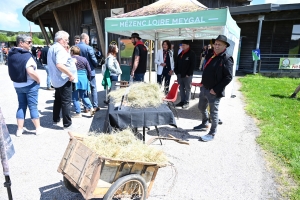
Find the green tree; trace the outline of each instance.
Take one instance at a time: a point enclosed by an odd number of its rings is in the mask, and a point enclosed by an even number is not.
[[[8,31],[7,32],[7,36],[14,36],[16,34],[14,32]]]
[[[8,40],[7,36],[3,34],[0,34],[0,42],[7,42]]]
[[[38,45],[44,45],[43,41],[38,38],[37,36],[33,36],[33,39],[32,37],[33,44]]]

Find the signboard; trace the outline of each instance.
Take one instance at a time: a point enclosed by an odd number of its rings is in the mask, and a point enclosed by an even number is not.
[[[300,58],[280,58],[279,69],[300,69]]]
[[[121,58],[130,58],[132,57],[133,49],[134,51],[134,46],[131,41],[130,39],[122,39],[120,42],[120,48]]]
[[[122,14],[124,14],[124,8],[114,8],[116,9],[111,9],[111,17],[116,16]]]
[[[256,50],[252,50],[252,55],[253,61],[261,60],[260,59],[260,49],[254,49]]]
[[[11,139],[3,117],[1,109],[0,110],[0,156],[3,168],[3,172],[5,176],[7,176],[9,175],[9,171],[8,160],[9,159],[13,156],[15,152],[13,144]]]

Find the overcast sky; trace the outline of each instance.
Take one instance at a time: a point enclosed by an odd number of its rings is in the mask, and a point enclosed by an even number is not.
[[[29,21],[22,15],[22,11],[25,6],[32,1],[30,0],[0,0],[0,30],[17,31],[24,31],[29,32],[30,30]],[[253,5],[258,4],[270,3],[281,4],[300,3],[300,0],[253,0],[251,4]],[[41,31],[39,27],[40,26],[35,25],[31,22],[30,21],[31,29],[34,32],[39,32]]]

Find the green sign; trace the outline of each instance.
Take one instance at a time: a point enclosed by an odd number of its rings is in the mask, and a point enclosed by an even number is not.
[[[300,58],[280,58],[279,69],[300,69]]]
[[[108,32],[122,31],[129,30],[147,30],[172,28],[193,27],[197,25],[208,27],[215,26],[224,26],[226,23],[227,17],[227,9],[218,9],[214,10],[208,10],[193,12],[185,13],[163,14],[159,15],[141,16],[137,17],[115,18],[105,18],[105,30]]]

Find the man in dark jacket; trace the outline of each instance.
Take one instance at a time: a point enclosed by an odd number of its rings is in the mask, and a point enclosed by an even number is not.
[[[87,44],[89,44],[89,37],[86,33],[82,33],[80,37],[81,41],[81,42],[76,45],[77,46],[80,48],[80,56],[81,56],[85,57],[88,61],[91,68],[91,79],[90,84],[91,88],[92,104],[95,112],[99,111],[100,109],[98,106],[98,97],[96,83],[95,73],[95,69],[97,66],[98,65],[93,48]],[[85,112],[89,112],[88,111],[85,107]]]
[[[226,48],[231,45],[227,42],[227,37],[223,35],[219,35],[214,41],[214,53],[207,61],[204,67],[202,78],[202,87],[200,88],[199,101],[198,107],[201,113],[202,117],[202,123],[198,126],[194,127],[194,130],[199,130],[204,131],[208,130],[209,126],[208,124],[209,118],[207,110],[208,104],[210,109],[211,127],[209,132],[207,135],[201,136],[199,140],[205,142],[213,140],[216,133],[217,133],[218,117],[218,109],[221,98],[225,96],[225,87],[231,82],[232,78],[233,58],[226,52]]]
[[[182,46],[182,51],[177,57],[177,61],[175,65],[174,71],[177,76],[177,80],[180,85],[180,90],[181,102],[176,105],[177,107],[181,107],[185,109],[189,108],[189,102],[191,98],[191,84],[193,76],[193,71],[196,66],[196,54],[190,48],[190,41],[184,40],[181,42]]]
[[[144,76],[146,71],[147,59],[147,49],[144,44],[141,40],[138,33],[132,33],[131,37],[130,38],[134,46],[135,46],[134,49],[132,57],[132,61],[131,76],[133,76],[133,80],[135,81],[144,82]]]

